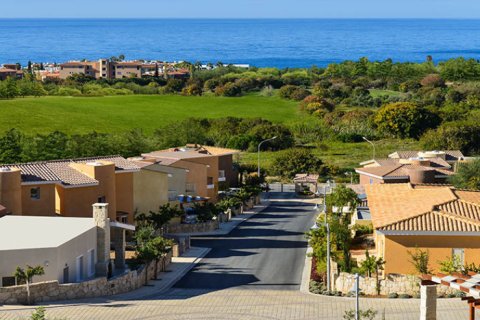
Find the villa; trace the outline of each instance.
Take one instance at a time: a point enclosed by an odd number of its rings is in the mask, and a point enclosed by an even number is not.
[[[480,233],[480,191],[471,191],[457,190],[449,186],[421,185],[415,186],[409,183],[400,184],[374,184],[365,186],[369,211],[374,229],[375,242],[377,255],[385,260],[385,274],[410,274],[414,272],[409,252],[413,252],[417,249],[428,250],[430,258],[430,268],[437,272],[440,267],[439,262],[457,256],[461,264],[480,263],[480,244],[478,240]]]

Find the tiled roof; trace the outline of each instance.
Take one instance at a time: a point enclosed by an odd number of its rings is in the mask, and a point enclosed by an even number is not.
[[[17,70],[5,68],[0,68],[0,73],[16,73],[17,71]]]
[[[375,176],[383,178],[400,178],[409,177],[412,170],[421,171],[435,170],[437,175],[452,175],[455,173],[453,171],[446,169],[428,166],[417,165],[409,164],[398,164],[394,165],[388,165],[372,167],[367,167],[355,169],[359,173],[364,173]]]
[[[386,226],[379,228],[379,230],[392,231],[425,231],[448,232],[480,232],[480,221],[470,221],[461,219],[452,215],[441,213],[443,212],[428,212],[420,215],[396,222]]]
[[[184,147],[178,147],[162,150],[150,152],[151,153],[141,154],[145,157],[166,158],[181,159],[193,158],[197,158],[211,156],[215,156],[230,155],[240,153],[239,150],[208,146],[204,146],[191,144]]]
[[[419,188],[414,188],[410,183],[403,183],[401,184],[381,184],[365,185],[365,189],[372,218],[372,222],[375,228],[384,226],[431,211],[434,206],[458,199],[449,187],[433,187],[429,188],[425,187]]]
[[[71,163],[85,163],[95,161],[106,161],[115,163],[115,171],[135,170],[139,170],[139,167],[133,163],[119,156],[107,156],[103,157],[97,157],[81,158],[66,160],[59,160],[38,162],[18,164],[3,165],[3,167],[17,168],[21,170],[22,182],[44,182],[61,183],[64,185],[73,185],[96,184],[99,182],[98,181],[90,177],[71,167]]]
[[[414,187],[409,184],[379,184],[365,186],[373,225],[377,230],[392,231],[426,231],[449,232],[480,232],[480,192],[472,191],[457,191],[448,186],[428,186]],[[471,202],[464,199],[475,200]]]

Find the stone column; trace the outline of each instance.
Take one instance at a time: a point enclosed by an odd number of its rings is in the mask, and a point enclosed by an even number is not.
[[[108,203],[94,203],[93,206],[93,216],[95,223],[97,227],[97,262],[95,266],[95,272],[96,276],[108,276],[108,266],[110,262],[110,221],[108,217]]]
[[[436,320],[436,312],[437,296],[436,285],[421,285],[420,291],[421,295],[420,308],[420,320]]]
[[[115,268],[123,270],[125,267],[125,245],[126,247],[125,238],[125,230],[120,228],[112,228],[112,239],[114,247],[115,253]]]

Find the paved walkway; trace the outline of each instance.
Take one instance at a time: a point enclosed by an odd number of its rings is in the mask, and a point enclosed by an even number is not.
[[[47,306],[47,316],[71,320],[78,319],[102,319],[106,320],[137,319],[187,320],[220,320],[239,319],[252,320],[275,319],[295,320],[342,319],[345,310],[354,309],[354,299],[317,296],[295,291],[231,289],[227,290],[211,291],[184,289],[172,289],[164,294],[139,300],[108,300],[96,302],[59,304]],[[385,320],[417,320],[419,316],[419,299],[413,299],[361,299],[361,309],[372,308],[379,311],[378,319],[382,319],[382,313],[385,312]],[[457,319],[468,319],[466,304],[458,299],[439,299],[438,304],[438,319],[444,320]],[[20,319],[30,314],[32,310],[22,307],[5,311],[0,307],[0,319]]]

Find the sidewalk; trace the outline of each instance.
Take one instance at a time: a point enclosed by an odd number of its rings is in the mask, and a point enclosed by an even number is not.
[[[148,286],[143,286],[136,290],[129,292],[110,296],[106,296],[91,298],[56,301],[49,302],[31,306],[17,305],[4,305],[0,306],[0,316],[2,312],[28,310],[34,310],[38,305],[42,305],[50,308],[60,306],[76,306],[86,304],[100,304],[111,303],[116,301],[141,300],[157,296],[167,291],[188,272],[198,264],[203,257],[207,255],[211,248],[190,247],[190,250],[180,257],[173,257],[172,262],[167,268],[167,272],[160,273],[157,280],[150,280]]]
[[[209,232],[185,233],[179,233],[175,235],[188,236],[210,236],[227,235],[241,223],[247,220],[256,214],[266,209],[270,204],[270,199],[262,199],[262,203],[247,211],[232,218],[229,222],[221,223],[219,229]]]
[[[160,294],[168,290],[186,274],[198,264],[203,257],[207,255],[211,248],[191,247],[182,257],[173,257],[172,262],[167,268],[167,272],[160,273],[157,280],[150,280],[148,286],[144,286],[134,291],[109,297],[112,300],[118,299],[121,300],[136,300]]]

